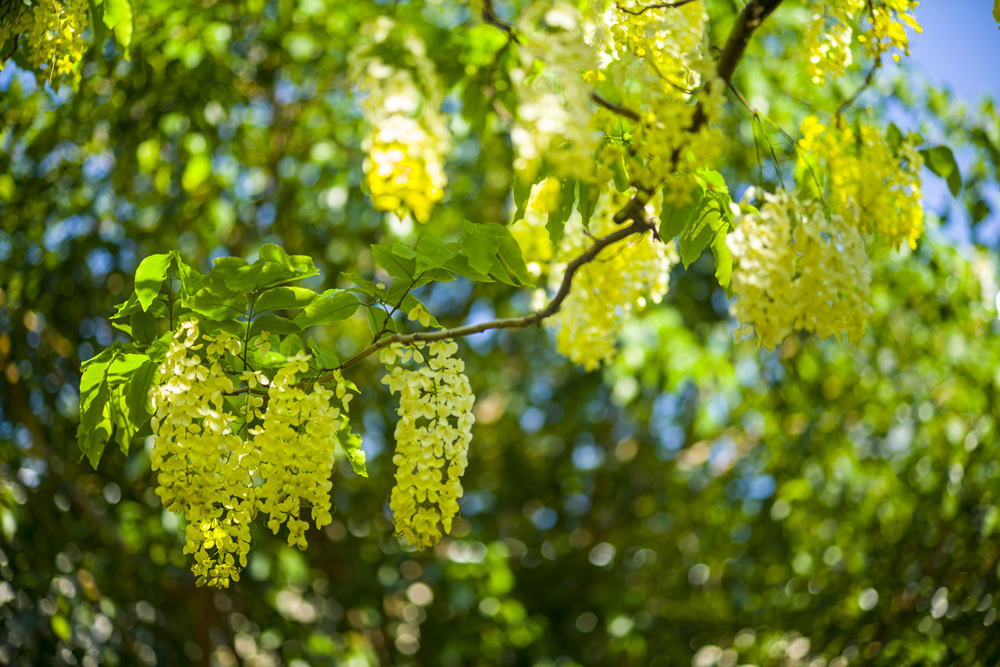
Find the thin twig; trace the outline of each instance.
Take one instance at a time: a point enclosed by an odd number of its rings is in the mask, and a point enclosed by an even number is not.
[[[620,4],[616,3],[616,7],[621,11],[633,15],[638,16],[643,14],[647,11],[655,9],[668,9],[680,7],[698,0],[675,0],[677,1],[649,5],[638,11],[627,9]]]
[[[616,114],[630,119],[636,122],[640,121],[640,115],[633,110],[618,104],[611,102],[594,91],[590,97],[596,104]]]
[[[500,19],[495,12],[492,0],[483,0],[483,7],[482,16],[484,21],[489,24],[494,26],[507,33],[509,39],[520,45],[520,42],[511,26]]]
[[[751,0],[740,13],[717,61],[716,68],[717,76],[726,82],[730,82],[737,67],[744,54],[753,33],[770,14],[780,5],[783,0]],[[642,188],[614,217],[615,224],[623,224],[631,220],[638,220],[645,216],[644,210],[645,205],[652,192]],[[694,115],[689,132],[697,132],[708,120],[700,104]]]
[[[873,83],[875,74],[881,66],[881,54],[876,56],[874,65],[868,73],[863,84],[846,100],[840,105],[834,115],[834,118],[839,118],[842,114],[857,98],[857,97]]]
[[[558,291],[544,308],[520,317],[499,319],[475,325],[406,334],[393,334],[368,346],[341,364],[335,369],[325,369],[329,374],[319,379],[320,384],[332,381],[334,372],[348,368],[383,348],[395,343],[407,344],[420,341],[431,341],[460,338],[494,329],[523,328],[536,324],[556,314],[569,294],[574,276],[581,267],[595,259],[602,250],[630,236],[655,230],[653,226],[648,220],[641,220],[598,239],[589,249],[568,264]]]

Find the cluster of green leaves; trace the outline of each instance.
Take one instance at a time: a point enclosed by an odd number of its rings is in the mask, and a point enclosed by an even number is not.
[[[460,276],[480,282],[500,282],[512,286],[532,285],[518,244],[505,226],[465,222],[461,239],[446,241],[428,232],[412,247],[402,243],[372,246],[373,260],[393,279],[389,287],[353,274],[343,276],[355,286],[317,291],[299,284],[319,273],[309,255],[291,255],[275,244],[262,245],[253,264],[239,257],[217,257],[211,272],[205,276],[185,263],[178,252],[150,255],[139,264],[135,274],[135,290],[111,317],[114,326],[132,338],[130,343],[117,342],[83,364],[80,397],[81,420],[77,438],[82,452],[96,466],[108,442],[114,438],[125,455],[134,436],[147,434],[151,412],[147,395],[179,323],[197,317],[201,331],[212,334],[223,330],[243,343],[245,353],[228,368],[234,375],[249,369],[272,371],[284,365],[289,357],[302,351],[310,354],[317,378],[340,364],[335,353],[305,335],[311,327],[329,325],[348,319],[363,305],[374,341],[401,330],[395,315],[420,309],[429,316],[429,326],[441,326],[411,291],[434,282],[448,282]],[[273,341],[265,354],[257,343],[264,339]]]
[[[80,449],[95,467],[112,437],[127,455],[132,437],[148,433],[151,411],[148,395],[179,323],[195,317],[206,334],[224,331],[243,342],[245,349],[241,359],[230,359],[233,374],[248,369],[275,369],[285,364],[287,357],[308,348],[319,367],[337,364],[336,357],[297,336],[284,336],[264,355],[254,343],[267,333],[295,334],[313,325],[341,320],[353,314],[361,304],[355,295],[345,290],[331,290],[321,293],[294,284],[318,273],[308,256],[289,255],[277,245],[262,246],[258,260],[252,264],[237,258],[219,258],[209,275],[203,275],[184,262],[178,251],[147,256],[136,269],[134,294],[119,306],[111,319],[116,327],[131,337],[130,343],[117,342],[83,364],[80,397],[81,420],[78,435]]]

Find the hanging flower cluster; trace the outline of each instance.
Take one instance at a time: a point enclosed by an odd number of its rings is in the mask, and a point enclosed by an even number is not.
[[[226,396],[234,391],[234,384],[223,368],[227,355],[238,357],[244,345],[224,331],[214,336],[200,331],[196,318],[181,324],[158,371],[159,381],[150,391],[155,414],[152,420],[154,443],[151,455],[152,468],[158,471],[158,494],[167,509],[186,518],[186,552],[194,556],[193,570],[200,584],[224,587],[239,579],[240,569],[246,566],[250,542],[250,525],[259,510],[269,515],[268,526],[276,533],[283,523],[289,528],[288,544],[306,548],[304,532],[308,525],[302,516],[307,507],[317,528],[330,523],[330,482],[336,442],[346,425],[345,415],[351,397],[343,377],[336,376],[334,391],[317,385],[309,393],[296,384],[296,376],[308,370],[306,355],[299,353],[269,381],[261,372],[245,372],[241,378],[250,390],[240,417],[225,406]],[[233,430],[234,424],[258,424],[249,428],[247,440]],[[266,406],[256,387],[268,385]],[[335,396],[342,408],[330,405]]]
[[[427,221],[436,203],[441,200],[447,181],[443,163],[450,147],[450,135],[445,117],[440,111],[443,96],[433,63],[427,58],[425,45],[413,32],[401,29],[389,18],[381,17],[362,27],[361,40],[349,57],[353,77],[368,95],[360,104],[372,131],[362,144],[367,153],[363,168],[372,204],[377,209],[403,215],[408,212],[421,223]],[[405,54],[390,55],[392,49],[401,47]]]
[[[630,180],[647,192],[653,192],[661,186],[668,203],[681,207],[688,202],[691,185],[689,174],[704,166],[710,166],[723,148],[723,136],[712,126],[721,116],[724,103],[725,84],[715,76],[715,65],[705,57],[707,17],[702,3],[689,3],[676,7],[660,7],[635,0],[612,3],[599,15],[593,17],[593,42],[601,46],[601,60],[605,71],[617,90],[630,91],[622,103],[638,113],[638,121],[630,141],[635,158],[628,163]]]
[[[731,309],[742,325],[735,333],[737,339],[752,332],[766,349],[773,349],[795,330],[813,332],[822,337],[845,334],[855,341],[864,333],[866,319],[871,313],[870,278],[864,242],[856,228],[839,216],[826,216],[816,201],[799,202],[792,193],[782,191],[773,195],[765,194],[763,208],[737,216],[735,231],[726,239],[734,259],[731,286],[737,299]]]
[[[245,567],[250,539],[249,525],[255,514],[252,474],[258,463],[247,442],[232,431],[232,423],[237,417],[224,408],[224,394],[234,389],[233,382],[224,372],[219,362],[224,352],[234,355],[240,354],[242,343],[223,332],[215,337],[200,333],[196,319],[183,323],[173,338],[166,357],[159,369],[160,383],[150,391],[155,412],[152,422],[154,444],[151,454],[151,468],[159,472],[157,492],[166,508],[187,520],[185,553],[194,555],[193,569],[199,584],[226,587],[231,579],[238,581],[240,568]]]
[[[23,6],[19,1],[13,2],[15,15],[0,22],[0,45],[15,35],[20,35],[21,44],[32,68],[38,70],[45,68],[45,76],[55,81],[74,72],[83,55],[87,45],[84,39],[84,31],[88,24],[88,4],[86,0],[47,0]]]
[[[397,465],[396,484],[391,493],[390,504],[396,531],[409,544],[423,548],[436,546],[444,533],[449,533],[459,511],[458,500],[464,494],[460,479],[467,466],[471,429],[475,419],[472,413],[475,398],[464,372],[464,362],[454,356],[459,347],[453,341],[443,340],[430,343],[415,342],[410,347],[395,343],[380,352],[380,361],[394,368],[382,381],[400,397],[399,418],[395,429],[396,451],[392,461]]]
[[[548,322],[556,331],[556,349],[589,371],[611,360],[620,331],[627,317],[635,310],[644,307],[648,299],[656,303],[666,294],[671,270],[678,260],[674,248],[653,237],[652,231],[622,241],[604,249],[595,260],[582,266],[575,275],[571,291],[558,312]],[[589,226],[589,233],[584,229],[581,216],[577,211],[569,219],[559,246],[556,263],[551,272],[553,289],[561,279],[567,262],[585,251],[592,243],[591,237],[609,234],[617,229],[612,216],[627,200],[625,195],[612,190],[601,194]],[[649,213],[658,208],[659,201],[654,201],[646,207]]]
[[[814,83],[821,84],[828,79],[833,80],[843,75],[854,60],[851,50],[855,21],[863,21],[870,24],[870,28],[857,36],[858,42],[864,45],[867,57],[877,58],[894,48],[909,55],[908,37],[904,25],[919,33],[923,30],[910,13],[917,4],[916,0],[889,0],[885,2],[870,3],[865,0],[838,0],[834,2],[817,3],[809,21],[805,22],[802,49],[806,54],[807,72]],[[901,58],[897,52],[892,58],[897,61]]]
[[[341,409],[330,403],[335,397],[342,406],[345,418],[352,397],[342,377],[337,373],[335,391],[317,384],[308,392],[296,385],[297,375],[307,371],[306,355],[299,353],[284,367],[277,371],[268,389],[267,407],[261,428],[252,430],[260,459],[259,475],[265,480],[257,490],[257,508],[269,516],[268,527],[276,534],[283,523],[289,528],[288,545],[306,548],[305,530],[309,527],[302,515],[307,507],[315,527],[320,528],[332,522],[330,496],[331,480],[337,437],[347,421],[341,416]]]
[[[815,179],[826,173],[825,185],[830,204],[839,215],[855,223],[862,234],[876,234],[893,248],[905,240],[912,248],[923,231],[920,172],[924,160],[915,147],[919,139],[914,135],[906,136],[895,151],[875,126],[862,124],[856,132],[847,126],[829,128],[810,115],[802,124],[803,137],[800,141],[801,157],[808,165],[807,176]]]
[[[585,79],[593,79],[598,68],[596,53],[584,40],[582,15],[574,6],[560,0],[532,3],[517,22],[524,37],[518,51],[521,66],[511,70],[510,75],[518,98],[517,121],[511,131],[511,140],[516,152],[515,169],[528,181],[535,177],[543,159],[547,160],[560,176],[589,180],[594,171],[594,155],[600,136],[595,125],[591,95],[594,87]]]

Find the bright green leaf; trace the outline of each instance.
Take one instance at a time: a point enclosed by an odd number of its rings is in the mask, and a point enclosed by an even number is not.
[[[145,257],[137,268],[135,276],[135,292],[143,311],[146,311],[159,294],[162,285],[167,276],[167,271],[172,255],[168,254],[158,254]]]

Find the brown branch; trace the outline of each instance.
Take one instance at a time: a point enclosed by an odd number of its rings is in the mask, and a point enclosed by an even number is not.
[[[483,7],[482,16],[484,21],[489,24],[494,26],[507,33],[509,39],[518,44],[521,44],[511,26],[500,19],[495,12],[493,5],[493,0],[483,0]]]
[[[638,16],[643,14],[647,11],[655,9],[668,9],[680,7],[698,0],[675,0],[677,1],[649,5],[638,11],[627,9],[620,4],[616,3],[616,7],[621,11],[633,15]]]
[[[857,98],[857,97],[873,83],[875,74],[881,66],[881,54],[876,56],[874,65],[868,73],[863,84],[847,99],[841,104],[833,115],[835,118],[839,118],[842,114]]]
[[[407,344],[420,341],[424,342],[460,338],[495,329],[524,328],[538,323],[556,314],[569,294],[574,276],[582,266],[594,260],[602,250],[630,236],[650,231],[655,232],[653,224],[643,217],[627,227],[622,228],[596,240],[590,248],[569,263],[557,292],[544,308],[520,317],[498,319],[480,324],[408,334],[397,333],[373,343],[351,357],[334,369],[323,369],[329,372],[319,380],[320,384],[333,381],[335,372],[348,368],[383,348],[395,343]]]
[[[640,121],[640,115],[633,110],[610,101],[593,91],[591,98],[597,105],[606,109],[616,114],[630,119],[636,122]]]
[[[729,82],[745,52],[753,33],[774,10],[781,4],[782,0],[751,0],[740,13],[717,62],[717,75],[725,81]]]
[[[783,0],[751,0],[739,14],[716,64],[716,75],[728,84],[745,52],[752,34],[773,11],[780,5]],[[643,188],[621,209],[614,215],[614,223],[623,224],[631,220],[638,220],[644,216],[645,205],[652,192]],[[699,104],[693,117],[691,126],[686,130],[691,133],[698,131],[707,121],[703,108]]]

